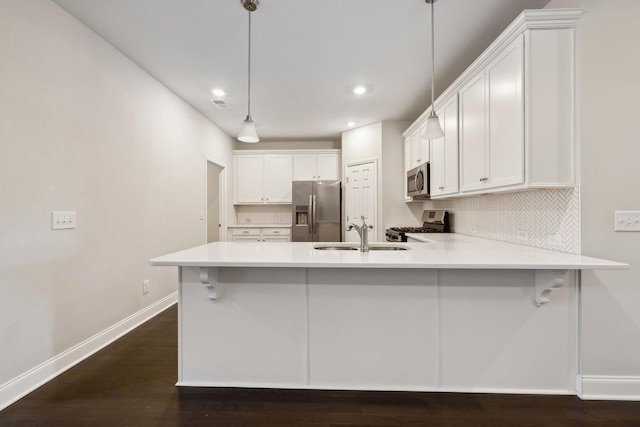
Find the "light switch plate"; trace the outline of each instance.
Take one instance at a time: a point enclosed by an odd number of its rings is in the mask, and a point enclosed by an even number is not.
[[[76,212],[72,211],[53,211],[51,217],[51,226],[52,230],[65,229],[76,229]]]
[[[635,231],[636,232],[640,231],[640,211],[614,211],[614,231],[629,232]]]

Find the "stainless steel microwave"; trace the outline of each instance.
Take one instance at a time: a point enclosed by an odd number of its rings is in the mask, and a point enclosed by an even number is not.
[[[407,195],[415,199],[428,199],[430,196],[430,167],[429,162],[427,162],[407,172]]]

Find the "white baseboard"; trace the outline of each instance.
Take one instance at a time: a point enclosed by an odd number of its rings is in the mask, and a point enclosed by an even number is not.
[[[395,391],[418,392],[457,393],[471,393],[516,394],[525,394],[529,395],[533,394],[544,395],[575,395],[575,392],[571,390],[555,389],[526,389],[504,388],[486,388],[468,387],[448,388],[438,387],[431,385],[369,385],[329,384],[275,383],[249,382],[235,381],[227,382],[205,381],[178,381],[175,386],[182,387],[200,387],[223,388],[266,388],[289,389],[326,390],[367,391]]]
[[[623,400],[640,401],[640,376],[614,376],[578,375],[576,383],[579,397],[585,400]]]
[[[166,297],[143,309],[84,341],[0,386],[0,411],[39,387],[103,348],[130,331],[176,303],[178,298],[176,291]]]

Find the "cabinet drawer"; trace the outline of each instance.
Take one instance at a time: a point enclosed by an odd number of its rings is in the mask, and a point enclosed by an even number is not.
[[[234,228],[232,232],[233,237],[234,236],[260,236],[260,228]]]
[[[265,228],[263,229],[262,230],[262,235],[265,236],[287,236],[291,235],[290,228]]]

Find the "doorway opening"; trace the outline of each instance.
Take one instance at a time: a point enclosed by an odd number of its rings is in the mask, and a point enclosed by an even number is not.
[[[221,164],[212,160],[207,158],[206,161],[206,217],[206,243],[222,241],[226,241],[226,202],[226,168]]]

